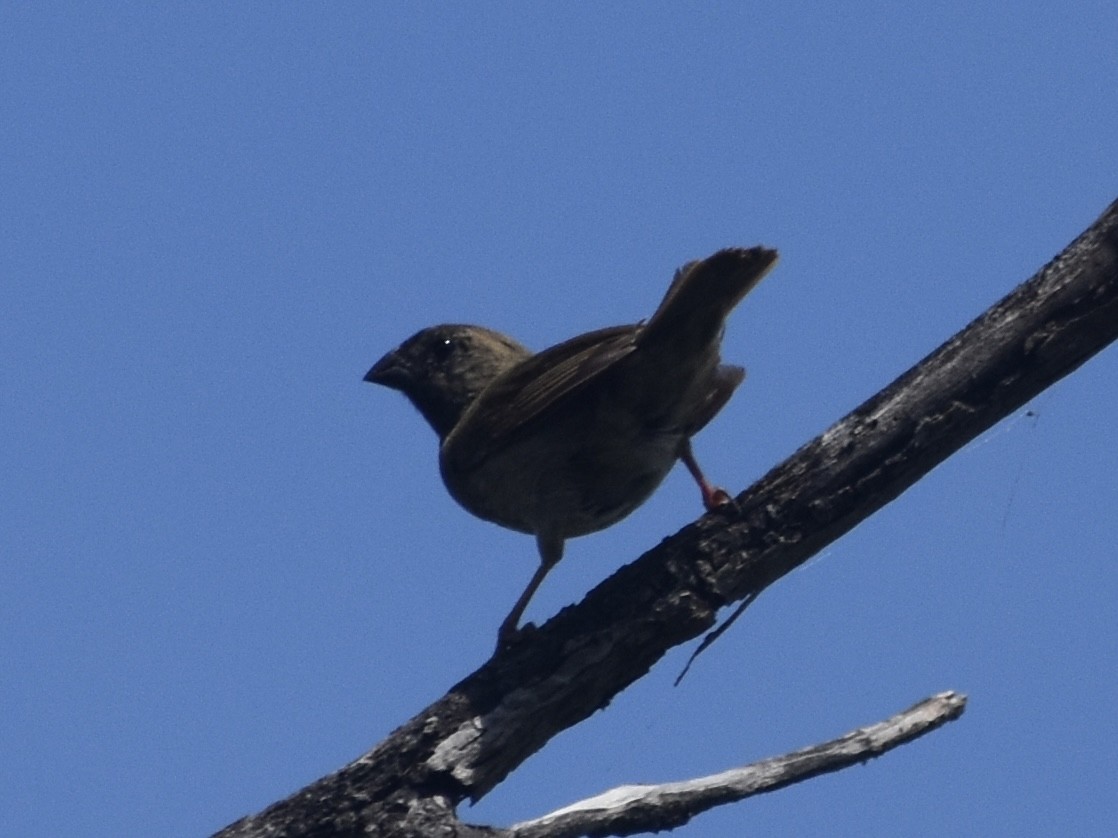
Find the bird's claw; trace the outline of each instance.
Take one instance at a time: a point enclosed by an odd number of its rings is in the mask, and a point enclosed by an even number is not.
[[[715,511],[732,503],[733,499],[729,493],[720,487],[714,487],[706,486],[703,492],[703,503],[707,511]]]

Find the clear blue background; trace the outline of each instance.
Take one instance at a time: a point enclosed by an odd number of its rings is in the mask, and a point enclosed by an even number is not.
[[[0,835],[203,836],[357,757],[483,662],[497,625],[536,563],[533,540],[477,520],[455,506],[437,478],[435,437],[400,395],[360,382],[367,367],[417,328],[444,320],[486,323],[538,349],[582,331],[648,316],[678,264],[728,245],[776,245],[783,261],[731,319],[723,355],[750,368],[749,380],[695,446],[711,477],[737,492],[899,374],[1041,266],[1118,197],[1118,5],[1112,3],[781,3],[757,4],[6,3],[0,10],[0,271],[4,326],[0,333]],[[1116,350],[1109,350],[954,457],[904,496],[765,595],[674,690],[671,685],[691,648],[679,649],[605,711],[554,741],[464,817],[506,825],[622,783],[684,779],[801,747],[877,720],[945,688],[971,696],[960,722],[870,764],[699,817],[677,835],[1111,835],[1118,820],[1118,720]],[[695,488],[680,468],[646,506],[610,531],[574,541],[528,613],[542,620],[701,512]]]

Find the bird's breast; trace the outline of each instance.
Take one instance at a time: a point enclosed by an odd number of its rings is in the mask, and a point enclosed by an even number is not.
[[[440,457],[441,474],[452,497],[468,511],[486,520],[526,533],[552,532],[564,538],[587,534],[607,527],[627,516],[645,501],[661,483],[676,461],[682,436],[677,433],[643,433],[606,445],[581,432],[568,435],[533,435],[507,447],[468,469],[456,468],[453,449],[444,448]]]

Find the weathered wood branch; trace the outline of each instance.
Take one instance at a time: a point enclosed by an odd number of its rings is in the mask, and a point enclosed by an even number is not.
[[[738,496],[734,504],[698,520],[622,569],[541,628],[529,631],[368,753],[255,816],[241,820],[219,833],[224,838],[249,836],[496,835],[506,832],[464,825],[455,818],[455,806],[467,798],[479,799],[558,732],[579,723],[648,671],[669,649],[709,629],[720,607],[760,592],[896,497],[948,456],[1118,338],[1118,201],[1052,262],[920,363]]]
[[[870,760],[959,718],[965,708],[965,697],[951,691],[933,696],[881,722],[849,732],[842,737],[798,751],[706,777],[671,783],[620,787],[510,828],[511,838],[575,838],[586,835],[629,835],[661,831],[681,826],[696,815],[713,808],[783,787]]]

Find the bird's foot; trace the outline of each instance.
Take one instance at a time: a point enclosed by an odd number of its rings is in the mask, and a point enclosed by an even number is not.
[[[715,487],[708,484],[700,484],[700,488],[704,507],[709,511],[714,511],[732,503],[732,497],[728,492],[720,487]]]
[[[532,634],[537,628],[534,623],[528,622],[521,626],[504,624],[499,628],[495,652],[498,653],[511,647]]]
[[[732,499],[731,495],[726,491],[709,483],[699,466],[692,451],[689,440],[685,439],[680,448],[679,456],[698,485],[701,493],[703,505],[707,511],[714,511],[731,503]]]

